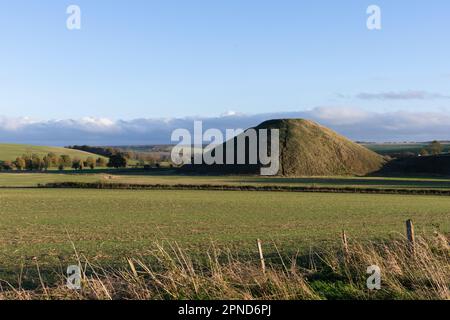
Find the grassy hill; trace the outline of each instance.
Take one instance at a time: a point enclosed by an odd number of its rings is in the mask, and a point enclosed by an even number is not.
[[[342,136],[331,130],[312,121],[301,119],[282,119],[265,121],[253,129],[278,129],[280,134],[280,169],[277,175],[286,176],[320,176],[365,175],[379,170],[385,162],[382,156]],[[182,169],[204,173],[219,172],[229,174],[244,173],[259,174],[260,165],[187,165]],[[235,147],[238,141],[235,137]],[[227,151],[224,151],[224,159]]]
[[[60,147],[56,147],[38,146],[18,144],[0,144],[0,161],[4,161],[8,160],[12,161],[16,159],[18,156],[22,156],[24,154],[37,154],[41,156],[47,155],[48,153],[52,152],[59,156],[62,155],[68,155],[72,158],[76,157],[84,160],[90,156],[97,158],[101,156],[90,153],[82,151],[69,149]]]
[[[313,176],[336,175],[364,175],[376,171],[381,168],[384,163],[383,158],[374,152],[362,146],[355,143],[331,130],[312,121],[301,119],[290,119],[286,120],[273,120],[262,123],[257,129],[264,128],[280,128],[281,156],[281,174],[287,176]]]

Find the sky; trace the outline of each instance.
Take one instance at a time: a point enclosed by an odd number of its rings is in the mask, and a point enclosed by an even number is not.
[[[83,143],[88,140],[99,144],[136,143],[167,143],[173,124],[188,125],[194,119],[202,119],[220,128],[237,125],[252,126],[265,117],[306,116],[325,124],[355,140],[403,141],[439,137],[450,140],[450,32],[450,2],[443,0],[426,1],[422,0],[371,1],[357,0],[272,1],[264,0],[95,0],[0,0],[0,142],[55,144]],[[381,8],[381,30],[369,30],[366,25],[368,6],[375,4]],[[67,30],[68,5],[78,5],[81,10],[81,30]],[[156,136],[155,129],[165,127]]]

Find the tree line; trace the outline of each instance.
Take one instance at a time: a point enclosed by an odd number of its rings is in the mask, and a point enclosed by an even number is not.
[[[108,158],[114,155],[121,153],[121,150],[111,147],[99,147],[84,145],[75,145],[71,146],[66,146],[65,148],[76,150],[84,151],[90,153],[97,154]]]
[[[37,154],[19,156],[13,161],[6,161],[0,162],[0,169],[7,170],[27,170],[44,171],[52,168],[56,168],[60,170],[63,170],[67,168],[71,168],[75,170],[82,170],[86,168],[94,169],[97,167],[110,167],[119,168],[128,166],[126,157],[120,154],[112,155],[108,161],[102,157],[95,158],[90,156],[83,160],[77,157],[72,158],[68,155],[57,155],[53,153],[49,153],[42,157]]]
[[[103,147],[99,146],[79,145],[74,145],[72,146],[67,146],[66,148],[87,152],[99,155],[110,158],[115,155],[122,155],[130,160],[135,160],[140,166],[144,166],[148,165],[151,166],[156,166],[162,162],[170,162],[170,150],[163,152],[153,151],[149,152],[141,151],[136,151],[130,150],[126,148],[120,147]]]

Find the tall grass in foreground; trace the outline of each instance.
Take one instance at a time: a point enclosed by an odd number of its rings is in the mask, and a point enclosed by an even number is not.
[[[49,285],[41,281],[41,287],[34,290],[15,288],[3,282],[1,286],[0,299],[249,299],[281,299],[285,300],[296,299],[450,299],[450,250],[448,237],[438,234],[428,238],[417,238],[414,252],[407,248],[406,241],[399,240],[387,243],[348,243],[348,250],[335,249],[318,252],[311,252],[307,255],[284,258],[274,244],[274,248],[278,255],[269,261],[264,273],[257,257],[246,259],[233,254],[230,250],[218,249],[213,246],[201,257],[193,257],[176,244],[155,244],[154,248],[140,258],[127,258],[128,266],[120,269],[107,269],[91,264],[84,256],[79,256],[79,264],[82,269],[82,289],[78,291],[68,289],[63,275],[57,283]],[[371,291],[366,288],[367,268],[371,265],[378,265],[381,269],[381,290]]]

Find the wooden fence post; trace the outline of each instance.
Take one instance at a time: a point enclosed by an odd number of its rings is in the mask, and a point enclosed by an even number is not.
[[[345,255],[348,255],[349,251],[348,253],[348,241],[347,236],[345,230],[343,230],[342,233],[342,238],[343,248]]]
[[[265,262],[262,249],[262,243],[260,239],[257,239],[257,243],[260,259],[261,265],[263,272],[264,274],[266,270]]]
[[[410,219],[406,221],[406,229],[408,245],[408,249],[412,251],[413,252],[415,248],[415,236],[414,227],[413,223],[411,219]]]

